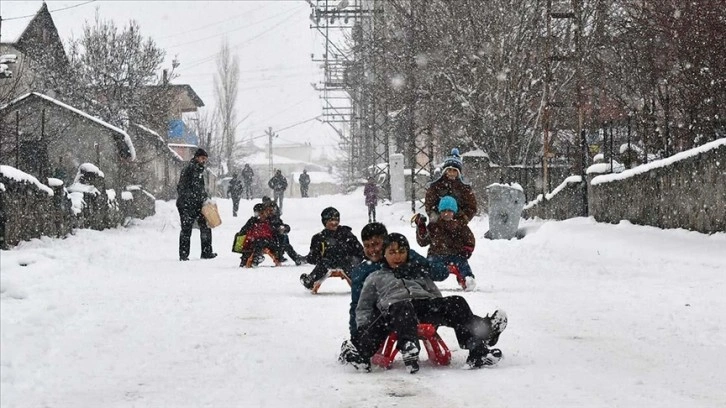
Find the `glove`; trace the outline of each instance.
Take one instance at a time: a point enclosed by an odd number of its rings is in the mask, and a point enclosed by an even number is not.
[[[471,256],[473,252],[474,248],[469,246],[465,246],[462,248],[461,255],[467,259],[469,259]]]
[[[427,222],[427,218],[425,215],[421,214],[416,214],[414,217],[414,221],[417,226],[425,226]]]

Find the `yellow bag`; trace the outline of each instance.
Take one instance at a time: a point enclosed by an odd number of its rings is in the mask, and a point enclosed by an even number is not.
[[[222,222],[218,212],[216,203],[212,202],[206,202],[202,207],[201,211],[207,223],[210,228],[214,228],[220,225]]]
[[[232,252],[237,253],[242,253],[246,239],[246,234],[242,234],[238,232],[239,233],[236,233],[234,238]]]

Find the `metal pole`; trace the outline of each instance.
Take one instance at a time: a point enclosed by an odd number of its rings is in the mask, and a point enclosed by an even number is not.
[[[16,111],[16,142],[15,146],[16,160],[16,168],[20,169],[19,168],[19,153],[20,149],[19,134],[19,111]]]

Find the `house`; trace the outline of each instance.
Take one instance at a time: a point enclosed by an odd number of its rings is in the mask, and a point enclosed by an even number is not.
[[[62,180],[68,185],[72,182],[80,165],[84,163],[94,163],[105,173],[106,188],[113,188],[120,192],[127,184],[133,184],[133,162],[136,158],[136,152],[130,136],[124,130],[109,124],[78,109],[41,93],[30,92],[0,107],[0,129],[13,129],[0,133],[0,163],[10,165],[27,173],[35,175],[40,179],[51,176]]]
[[[61,40],[45,1],[34,17],[23,27],[24,21],[20,20],[3,21],[0,46],[0,56],[13,56],[15,61],[9,68],[12,72],[12,78],[0,78],[0,106],[12,100],[31,91],[41,92],[52,97],[57,97],[55,83],[62,80],[67,71],[69,62]],[[41,77],[37,72],[45,72]]]
[[[168,145],[165,139],[157,132],[141,124],[131,124],[128,132],[137,152],[135,164],[135,177],[134,182],[143,186],[145,190],[149,192],[159,199],[169,200],[176,197],[176,185],[180,174],[187,161]]]

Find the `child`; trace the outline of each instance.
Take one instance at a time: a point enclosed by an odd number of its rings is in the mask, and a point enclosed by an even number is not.
[[[247,236],[246,237],[241,257],[240,267],[245,267],[250,256],[254,256],[252,265],[257,266],[262,262],[263,258],[262,252],[266,248],[270,249],[273,253],[277,254],[279,250],[273,229],[270,219],[274,210],[271,205],[257,204],[253,207],[255,213],[238,232]]]
[[[487,348],[496,344],[501,333],[507,326],[507,316],[501,309],[484,318],[474,315],[465,299],[459,296],[443,297],[429,276],[424,265],[408,261],[409,245],[404,235],[393,233],[387,236],[383,243],[385,263],[380,270],[369,275],[364,284],[356,310],[357,335],[353,340],[355,348],[348,356],[348,361],[364,364],[369,361],[380,345],[381,332],[395,331],[398,336],[397,345],[410,372],[418,372],[418,356],[420,349],[417,333],[418,322],[425,322],[454,328],[460,347],[470,351],[466,362],[469,368],[479,368],[496,363],[501,357],[501,351]],[[377,312],[386,319],[377,318]]]
[[[379,192],[374,177],[370,176],[364,188],[365,202],[368,209],[368,213],[369,223],[376,222],[376,208],[378,200],[378,196]]]
[[[329,269],[342,269],[348,276],[352,268],[360,262],[363,257],[363,248],[349,226],[340,226],[340,213],[334,207],[328,207],[321,212],[321,220],[325,228],[320,232],[314,235],[311,240],[310,251],[305,260],[308,263],[316,265],[309,275],[304,273],[299,278],[305,288],[312,289],[315,283],[325,277]]]
[[[443,196],[439,202],[438,207],[439,216],[437,220],[430,223],[427,228],[424,220],[417,218],[417,242],[421,247],[430,245],[427,256],[430,262],[438,267],[445,267],[449,265],[455,265],[458,269],[459,274],[457,278],[460,285],[465,291],[473,291],[476,287],[475,277],[467,260],[473,252],[475,244],[475,238],[470,228],[462,221],[455,219],[455,215],[458,211],[457,201],[452,196]]]

